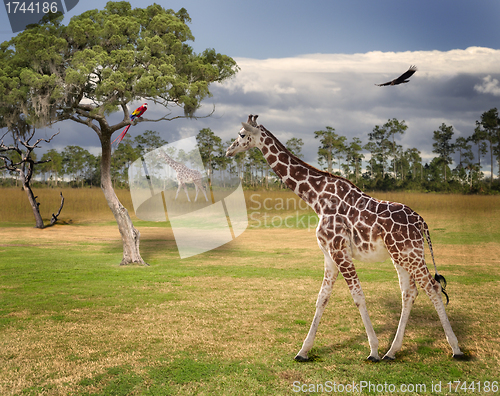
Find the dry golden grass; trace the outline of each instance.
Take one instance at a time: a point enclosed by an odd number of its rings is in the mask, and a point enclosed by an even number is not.
[[[58,211],[61,201],[59,193],[62,192],[65,199],[64,206],[59,219],[68,222],[81,222],[112,221],[114,218],[108,206],[101,189],[99,188],[70,188],[54,189],[42,188],[40,189],[34,189],[34,193],[38,198],[40,204],[40,211],[42,218],[50,220],[52,214]],[[21,188],[0,188],[0,222],[13,222],[22,223],[34,221],[33,213],[28,201],[26,194]],[[133,207],[129,190],[115,190],[118,197],[124,206],[133,214]]]
[[[459,213],[464,217],[470,217],[474,216],[500,218],[500,196],[413,193],[397,192],[384,193],[380,192],[374,192],[369,194],[378,199],[404,203],[416,211],[427,216],[435,214],[452,217]],[[44,219],[50,219],[53,212],[58,210],[60,203],[59,191],[65,196],[65,204],[60,218],[62,221],[81,222],[110,221],[114,220],[100,188],[74,188],[52,189],[43,188],[33,190],[40,203],[40,211]],[[311,209],[290,190],[260,191],[247,190],[245,194],[250,215],[252,212],[288,214],[297,212],[300,214],[313,213]],[[0,222],[28,222],[33,221],[33,215],[25,193],[19,188],[0,188]],[[129,211],[133,219],[136,219],[129,190],[114,190],[122,203]]]

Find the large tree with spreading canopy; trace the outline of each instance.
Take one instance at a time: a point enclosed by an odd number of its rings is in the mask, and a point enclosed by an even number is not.
[[[101,172],[101,186],[109,206],[115,217],[123,240],[123,258],[121,264],[145,264],[139,252],[139,232],[134,227],[127,211],[119,201],[113,189],[110,174],[111,152],[111,135],[130,124],[128,104],[135,101],[148,101],[165,107],[164,115],[155,119],[144,118],[139,121],[154,121],[171,120],[180,116],[172,116],[172,105],[184,108],[184,117],[191,117],[200,106],[201,100],[210,96],[209,85],[214,82],[221,82],[234,75],[239,70],[234,60],[211,49],[196,54],[187,42],[194,39],[188,25],[190,18],[185,8],[175,12],[155,4],[143,9],[132,9],[128,2],[108,2],[103,10],[91,10],[72,18],[67,26],[61,25],[62,17],[49,17],[37,25],[33,25],[0,47],[0,101],[2,124],[9,128],[10,119],[22,114],[35,126],[43,126],[70,119],[91,129],[99,136],[102,149]],[[123,119],[112,126],[109,122],[109,116],[118,111],[123,112]]]

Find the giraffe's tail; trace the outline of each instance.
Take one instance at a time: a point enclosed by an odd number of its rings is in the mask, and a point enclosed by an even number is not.
[[[434,279],[438,282],[440,283],[442,292],[445,296],[447,301],[446,304],[447,306],[449,302],[449,298],[446,292],[446,288],[447,284],[445,277],[439,274],[437,270],[437,268],[434,257],[433,251],[432,244],[428,227],[425,221],[422,218],[422,231],[425,236],[431,255],[432,260],[435,270],[435,275]]]

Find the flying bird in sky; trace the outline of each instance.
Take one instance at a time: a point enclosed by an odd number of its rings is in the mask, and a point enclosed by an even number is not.
[[[384,83],[380,84],[376,84],[374,85],[381,86],[388,86],[397,85],[403,83],[408,83],[409,81],[408,79],[417,71],[417,67],[415,66],[411,66],[407,71],[397,78],[391,81]]]
[[[136,117],[137,118],[142,116],[147,109],[148,104],[144,103],[143,105],[138,108],[134,110],[130,116],[131,121],[134,121]],[[116,141],[118,140],[118,144],[122,141],[128,130],[132,124],[129,124],[125,129],[112,143],[112,144]]]

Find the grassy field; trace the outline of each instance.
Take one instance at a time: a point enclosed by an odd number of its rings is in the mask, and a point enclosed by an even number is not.
[[[250,227],[229,245],[180,261],[169,223],[144,222],[132,217],[141,234],[141,252],[149,267],[120,267],[121,249],[120,235],[99,189],[63,189],[66,200],[59,225],[42,230],[33,229],[34,222],[23,191],[0,188],[0,395],[288,395],[309,393],[372,394],[499,394],[500,370],[500,197],[421,194],[372,194],[378,198],[404,202],[421,214],[430,226],[438,268],[447,277],[450,300],[447,312],[462,349],[468,353],[468,361],[454,361],[436,313],[426,295],[421,291],[410,316],[403,347],[395,362],[366,363],[369,349],[364,326],[343,279],[338,280],[322,320],[309,363],[298,363],[293,360],[307,334],[323,274],[323,259],[314,236],[314,215],[289,192],[246,191]],[[401,305],[397,274],[389,260],[383,263],[356,263],[382,354],[388,349],[397,327]],[[48,219],[59,203],[59,190],[38,190],[43,216]],[[128,191],[118,191],[121,200],[133,213]]]

